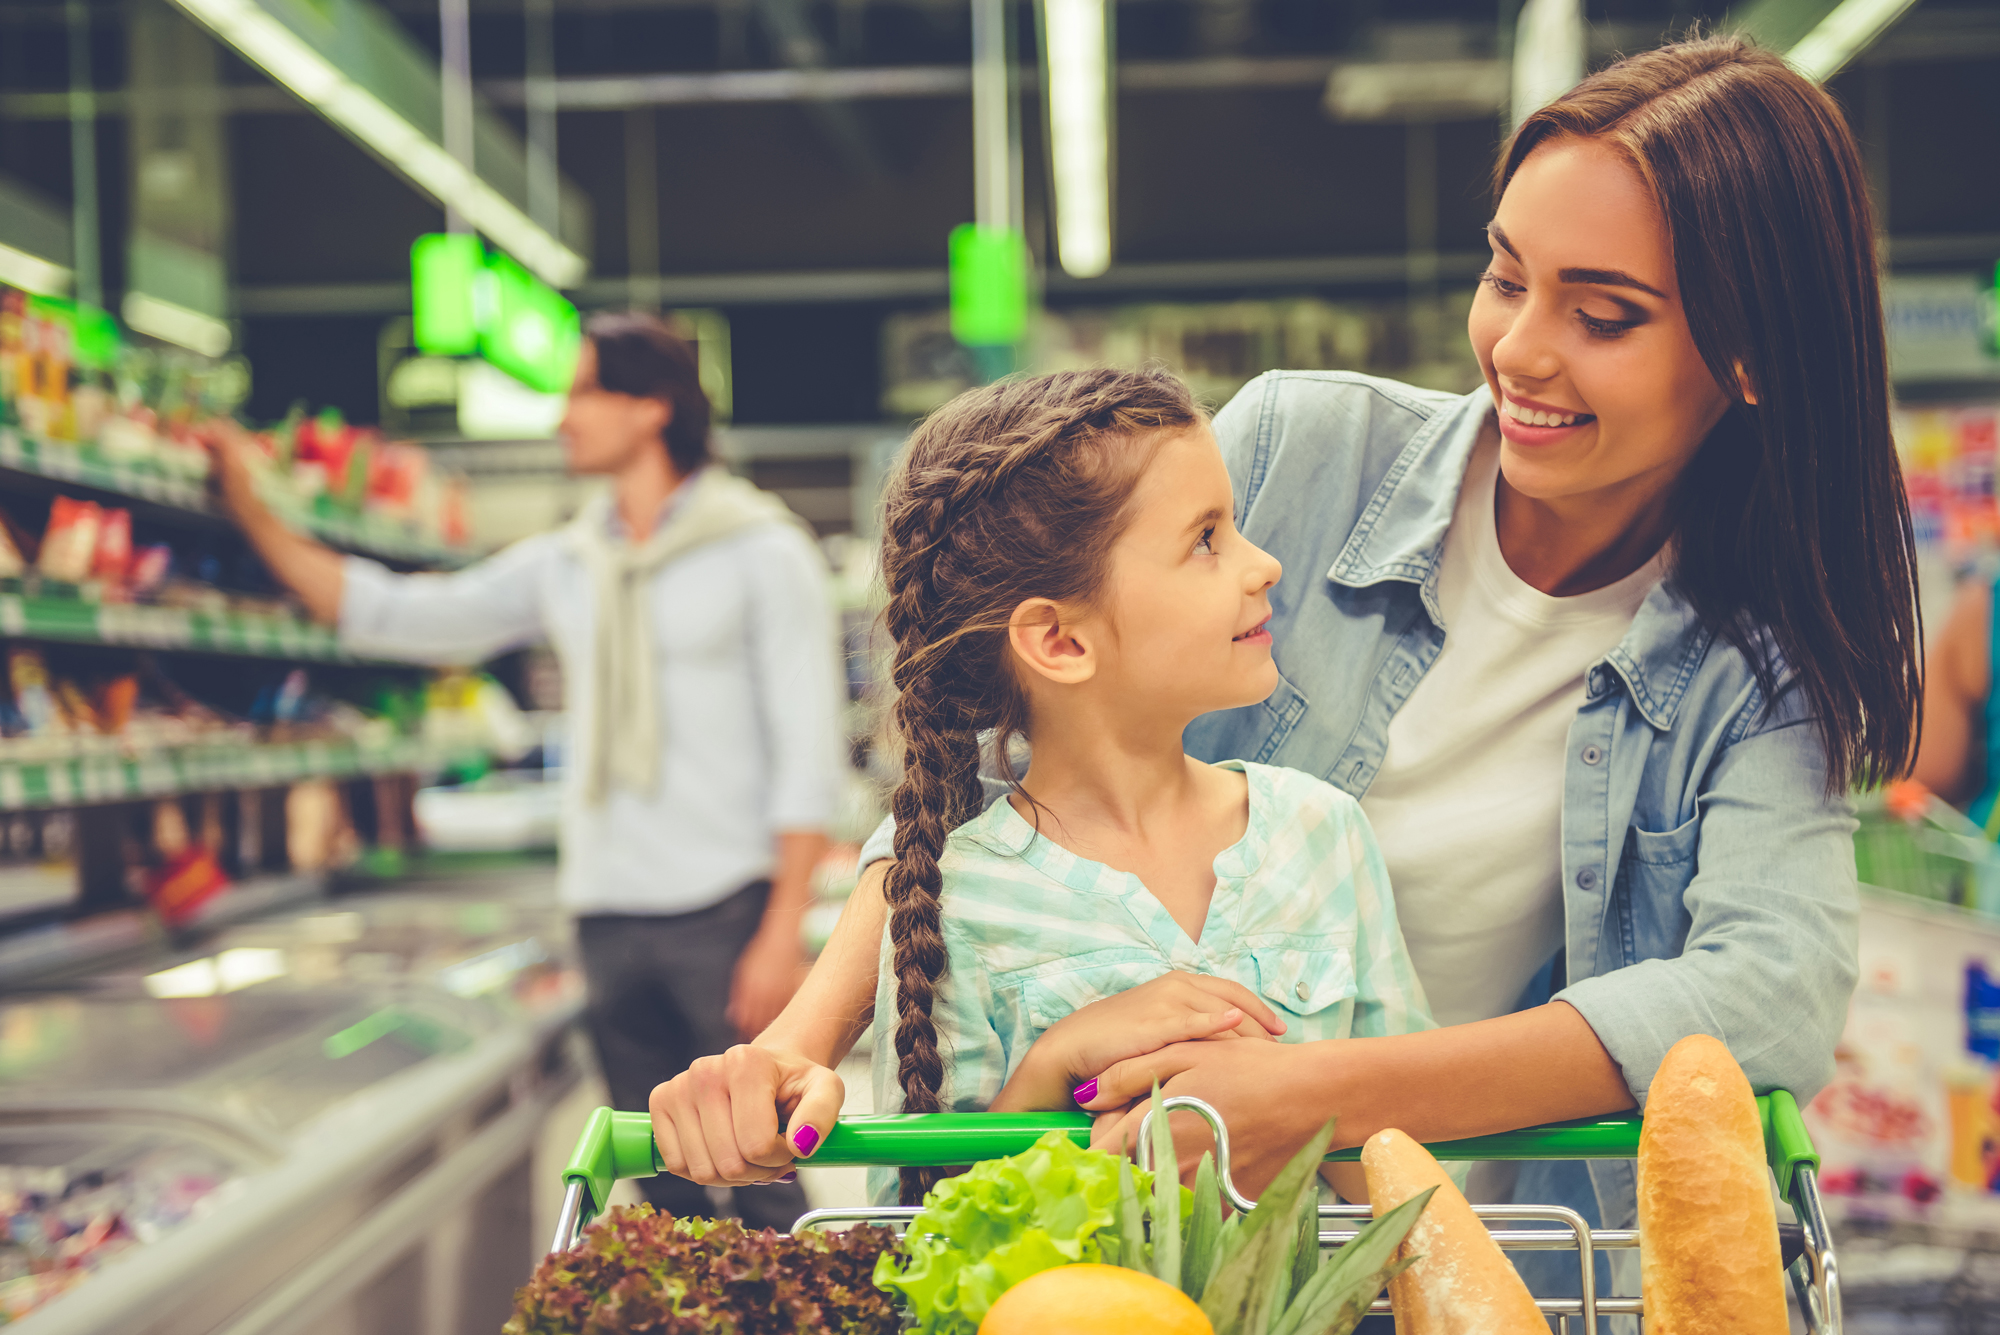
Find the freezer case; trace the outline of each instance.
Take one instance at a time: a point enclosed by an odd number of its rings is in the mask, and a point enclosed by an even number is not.
[[[0,1002],[0,1202],[10,1206],[9,1246],[0,1247],[0,1318],[35,1333],[396,1335],[493,1335],[532,1262],[530,1153],[545,1113],[576,1078],[569,1028],[580,1007],[580,982],[566,962],[566,933],[545,874],[515,882],[344,899],[234,928],[182,955]]]

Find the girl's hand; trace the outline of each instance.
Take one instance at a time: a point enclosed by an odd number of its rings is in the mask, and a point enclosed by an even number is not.
[[[795,1053],[743,1043],[718,1056],[701,1057],[682,1074],[654,1089],[649,1102],[653,1132],[666,1171],[704,1185],[739,1186],[788,1179],[795,1159],[809,1158],[836,1120],[844,1100],[844,1084],[836,1072]]]
[[[1179,1043],[1216,1038],[1274,1038],[1285,1031],[1285,1023],[1249,989],[1231,980],[1175,971],[1079,1009],[1050,1028],[1038,1039],[990,1109],[996,1111],[1064,1109],[1089,1103],[1096,1092],[1096,1076],[1116,1065]]]

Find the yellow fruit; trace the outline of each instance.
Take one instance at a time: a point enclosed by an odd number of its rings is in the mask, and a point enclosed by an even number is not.
[[[1213,1335],[1213,1326],[1194,1301],[1174,1287],[1154,1277],[1117,1266],[1097,1264],[1064,1265],[1035,1275],[1008,1290],[991,1308],[979,1328],[979,1335]]]

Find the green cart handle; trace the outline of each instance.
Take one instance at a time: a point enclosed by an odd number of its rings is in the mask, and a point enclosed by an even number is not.
[[[808,1162],[814,1166],[945,1166],[1019,1154],[1049,1130],[1063,1130],[1078,1144],[1088,1144],[1092,1118],[1081,1112],[879,1115],[840,1119]],[[1637,1155],[1642,1120],[1623,1116],[1580,1120],[1428,1145],[1439,1160],[1630,1159]],[[582,1217],[587,1220],[602,1210],[615,1180],[656,1176],[663,1169],[647,1115],[600,1108],[593,1113],[565,1171],[565,1181],[583,1188]],[[1791,1197],[1794,1170],[1802,1164],[1817,1169],[1820,1162],[1791,1094],[1778,1091],[1757,1098],[1769,1162],[1784,1197]],[[1330,1161],[1355,1161],[1360,1150],[1347,1148],[1327,1155]]]

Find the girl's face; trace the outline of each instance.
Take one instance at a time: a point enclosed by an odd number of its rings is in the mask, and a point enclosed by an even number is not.
[[[1468,331],[1499,413],[1504,480],[1516,491],[1539,501],[1610,495],[1633,488],[1663,492],[1679,474],[1732,402],[1697,351],[1678,297],[1671,245],[1657,203],[1632,164],[1597,140],[1561,138],[1534,149],[1509,183],[1488,232],[1493,258],[1472,307]]]
[[[1149,715],[1191,720],[1203,713],[1261,702],[1276,688],[1277,674],[1271,651],[1269,591],[1281,575],[1281,564],[1234,529],[1231,481],[1212,432],[1204,425],[1159,440],[1131,498],[1129,524],[1113,546],[1095,635],[1086,635],[1100,647],[1098,682]]]

